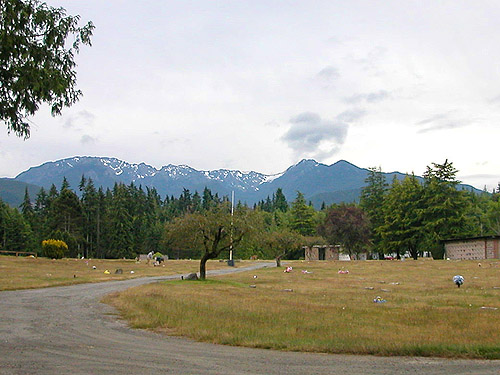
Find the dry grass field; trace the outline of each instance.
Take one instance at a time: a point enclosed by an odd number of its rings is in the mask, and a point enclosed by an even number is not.
[[[499,359],[500,355],[500,261],[460,261],[406,260],[401,261],[315,262],[288,262],[293,268],[291,273],[283,273],[284,268],[270,268],[252,272],[223,276],[204,281],[176,281],[151,284],[135,288],[107,297],[104,301],[117,307],[123,316],[133,327],[151,329],[173,335],[180,335],[207,342],[284,350],[385,355],[428,356]],[[452,277],[458,274],[465,276],[465,282],[460,289],[453,284]],[[339,269],[349,270],[347,274],[338,274]],[[377,296],[387,302],[375,303]]]
[[[54,260],[40,257],[39,258],[7,256],[0,256],[0,290],[8,290],[37,288],[93,282],[98,282],[150,276],[161,276],[197,272],[199,268],[199,260],[168,260],[158,267],[142,262],[136,262],[135,260],[67,259]],[[207,269],[227,268],[227,264],[216,261],[212,261],[207,263]],[[123,274],[115,274],[116,269],[122,269]],[[109,274],[103,273],[108,270]]]

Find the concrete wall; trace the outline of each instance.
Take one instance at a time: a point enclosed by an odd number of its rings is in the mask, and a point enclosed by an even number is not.
[[[324,260],[334,260],[339,260],[340,246],[320,246],[316,245],[311,248],[307,246],[304,246],[305,257],[304,258],[309,261],[316,260],[323,260],[319,258],[324,252]]]
[[[446,242],[445,245],[446,257],[450,259],[475,260],[484,259],[499,259],[499,250],[500,238],[477,238],[475,239],[468,239]]]

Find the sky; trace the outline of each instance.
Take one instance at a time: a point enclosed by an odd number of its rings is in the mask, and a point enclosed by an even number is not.
[[[383,171],[422,174],[431,163],[453,162],[460,180],[481,189],[486,186],[490,191],[500,183],[500,23],[500,1],[373,0],[359,1],[209,0],[187,1],[49,0],[50,5],[65,8],[70,15],[81,15],[81,24],[91,20],[95,26],[91,47],[83,46],[77,58],[77,87],[84,93],[79,102],[63,110],[62,116],[51,117],[49,108],[43,105],[32,119],[31,136],[27,141],[0,129],[0,177],[13,177],[32,166],[73,156],[107,156],[133,163],[145,163],[159,168],[169,164],[186,164],[198,170],[229,169],[275,174],[306,157],[328,165],[344,159],[362,168],[380,167]]]

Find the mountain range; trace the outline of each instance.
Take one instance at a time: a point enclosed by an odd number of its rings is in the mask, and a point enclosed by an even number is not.
[[[282,189],[288,201],[294,201],[298,190],[318,208],[324,201],[326,204],[357,201],[369,171],[342,160],[328,166],[309,159],[305,159],[290,167],[284,172],[272,175],[268,175],[252,171],[248,172],[223,169],[208,171],[200,171],[185,165],[166,165],[159,169],[144,163],[132,164],[115,158],[82,156],[64,159],[32,167],[12,179],[0,179],[0,198],[10,204],[16,206],[20,204],[24,195],[25,184],[29,184],[29,190],[32,200],[40,186],[48,190],[53,183],[59,188],[64,176],[76,193],[82,176],[93,179],[95,187],[112,188],[115,183],[133,184],[144,187],[154,187],[163,198],[167,195],[179,196],[184,189],[201,193],[206,186],[215,194],[230,196],[234,190],[236,200],[251,205],[272,195],[278,188]],[[398,172],[384,173],[388,184],[395,177],[399,179],[404,178],[405,174]],[[462,189],[476,189],[468,185],[461,185]],[[17,190],[17,195],[11,192]]]

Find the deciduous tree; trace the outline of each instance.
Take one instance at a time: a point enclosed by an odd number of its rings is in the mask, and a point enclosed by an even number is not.
[[[9,132],[13,131],[16,135],[28,138],[30,133],[28,117],[35,114],[42,102],[51,106],[52,115],[60,114],[63,107],[71,106],[78,100],[82,93],[76,89],[75,54],[79,52],[81,44],[90,45],[94,25],[90,22],[82,27],[78,26],[80,16],[69,16],[63,8],[54,8],[37,0],[0,0],[0,120],[6,123]]]
[[[250,229],[244,213],[237,213],[232,217],[228,204],[220,204],[215,208],[202,214],[200,213],[187,213],[181,217],[176,218],[170,223],[166,224],[166,233],[167,241],[170,245],[179,247],[188,246],[202,249],[200,264],[200,277],[203,281],[206,277],[206,262],[210,259],[216,259],[222,252],[227,251],[232,247],[236,247],[241,241],[243,237]]]
[[[342,204],[338,206],[334,206],[328,210],[323,224],[319,228],[319,233],[324,237],[329,240],[331,244],[338,244],[342,245],[343,249],[351,255],[358,255],[369,246],[370,234],[369,222],[363,210],[355,205]]]

